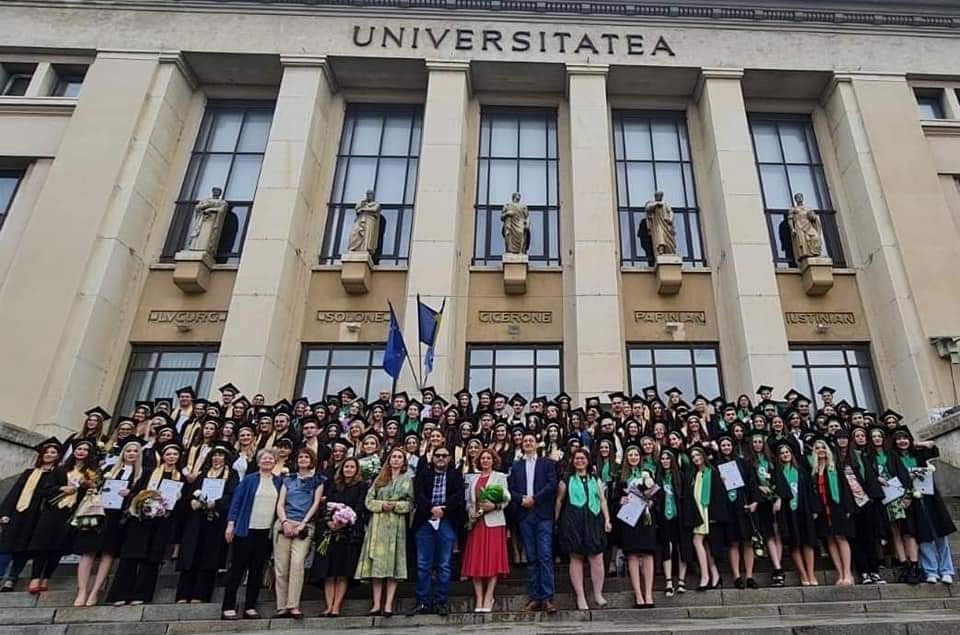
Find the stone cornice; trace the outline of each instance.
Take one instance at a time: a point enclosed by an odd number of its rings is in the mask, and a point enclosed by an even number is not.
[[[5,0],[10,4],[49,6],[64,5],[73,8],[84,5],[121,9],[149,8],[156,9],[218,8],[249,12],[259,7],[273,10],[294,9],[351,9],[375,12],[393,10],[449,13],[453,11],[474,13],[493,12],[534,15],[588,15],[614,18],[623,17],[682,22],[727,22],[763,24],[784,24],[829,25],[870,29],[885,28],[939,29],[960,30],[960,11],[949,5],[925,5],[916,9],[907,2],[885,3],[892,5],[887,10],[879,0],[868,7],[839,2],[835,6],[808,7],[798,2],[798,6],[746,6],[745,2],[735,3],[687,2],[612,0],[280,0],[57,0]]]

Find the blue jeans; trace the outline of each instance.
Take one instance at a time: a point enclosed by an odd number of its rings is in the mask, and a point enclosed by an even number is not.
[[[528,594],[531,600],[541,602],[553,599],[555,589],[553,555],[553,519],[541,519],[535,512],[520,513],[519,528],[527,560]]]
[[[438,529],[434,529],[427,521],[415,533],[417,556],[417,572],[416,595],[417,602],[429,605],[447,603],[451,576],[451,561],[453,549],[456,539],[456,533],[447,519],[442,519]],[[433,596],[431,600],[431,582],[434,567],[437,573]]]
[[[939,577],[946,575],[953,576],[955,575],[951,550],[948,537],[938,537],[934,541],[928,542],[920,543],[920,557],[922,567],[926,576],[933,575]]]

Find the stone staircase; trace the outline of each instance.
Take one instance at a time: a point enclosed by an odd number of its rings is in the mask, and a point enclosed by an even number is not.
[[[659,632],[675,633],[726,632],[736,633],[906,635],[960,633],[960,586],[892,584],[894,572],[888,569],[883,572],[890,584],[836,587],[829,560],[817,559],[819,587],[801,587],[795,573],[787,572],[786,588],[771,588],[769,561],[759,560],[755,577],[761,589],[735,590],[729,575],[724,575],[724,589],[698,593],[694,576],[688,579],[688,593],[667,598],[662,593],[662,576],[657,579],[654,609],[636,610],[626,577],[608,577],[605,586],[606,608],[577,611],[565,565],[557,565],[557,614],[524,613],[526,583],[522,566],[497,585],[497,604],[492,614],[473,614],[471,583],[457,581],[452,584],[449,617],[429,615],[407,618],[403,613],[414,604],[412,580],[401,584],[393,618],[369,617],[369,586],[360,583],[350,588],[341,618],[317,618],[324,608],[321,589],[309,585],[304,588],[302,607],[307,619],[269,619],[275,609],[272,590],[263,589],[259,609],[267,619],[220,621],[222,586],[218,586],[211,604],[175,604],[174,593],[177,577],[170,562],[163,568],[154,603],[142,606],[74,608],[75,568],[64,564],[50,583],[50,590],[36,597],[25,592],[26,580],[22,579],[14,593],[0,593],[0,635],[181,635],[216,632],[301,634],[304,629],[353,635],[397,633],[446,634],[456,629],[479,633],[522,635],[548,633],[588,632],[595,635]],[[960,565],[960,534],[952,537],[955,564]]]

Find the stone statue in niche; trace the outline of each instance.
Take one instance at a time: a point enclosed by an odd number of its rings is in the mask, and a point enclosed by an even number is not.
[[[664,255],[677,255],[677,248],[676,231],[674,225],[674,213],[669,204],[663,200],[664,195],[662,191],[656,191],[653,201],[648,201],[645,206],[646,222],[654,252],[657,256]]]
[[[521,195],[518,191],[511,195],[511,201],[504,206],[501,213],[502,227],[502,233],[504,240],[504,252],[508,254],[515,254],[526,255],[530,242],[529,220],[529,214],[527,206],[521,202]]]
[[[822,224],[816,212],[804,205],[804,198],[802,193],[795,193],[794,198],[794,206],[789,210],[788,223],[790,229],[793,258],[798,265],[808,258],[822,256],[823,231]]]
[[[365,198],[355,205],[356,217],[348,239],[348,251],[354,253],[364,253],[371,254],[375,253],[378,246],[379,236],[380,211],[381,205],[374,200],[374,190],[367,190]]]
[[[199,201],[194,208],[194,214],[186,245],[186,251],[205,252],[212,257],[216,255],[221,233],[229,208],[229,203],[223,199],[223,190],[219,187],[212,187],[211,197]]]

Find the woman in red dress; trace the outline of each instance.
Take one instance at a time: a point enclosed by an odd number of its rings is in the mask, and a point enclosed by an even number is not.
[[[468,535],[463,557],[462,578],[472,579],[475,595],[475,613],[491,613],[494,603],[494,594],[498,576],[509,574],[509,565],[507,557],[507,536],[505,515],[503,511],[509,503],[510,495],[506,475],[495,470],[500,462],[497,454],[490,449],[483,449],[477,457],[480,472],[467,487],[467,509],[472,525]],[[497,504],[487,501],[480,502],[480,492],[488,486],[499,486],[503,492],[503,499]]]

